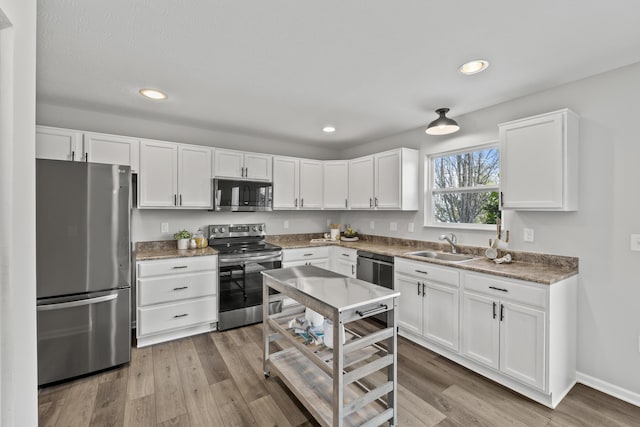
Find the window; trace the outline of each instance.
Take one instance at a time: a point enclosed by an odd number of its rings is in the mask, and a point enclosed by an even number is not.
[[[499,206],[499,151],[496,142],[468,150],[434,155],[428,157],[429,183],[426,196],[428,213],[426,225],[441,226],[454,226],[464,228],[482,228],[486,224],[495,224],[500,215]]]

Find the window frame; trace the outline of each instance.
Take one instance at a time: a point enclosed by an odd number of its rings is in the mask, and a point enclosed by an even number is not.
[[[500,191],[500,185],[492,186],[487,186],[469,187],[458,189],[434,189],[434,185],[433,166],[435,158],[442,157],[494,148],[498,150],[499,155],[501,155],[498,139],[484,143],[448,151],[426,154],[424,162],[425,177],[424,206],[425,211],[424,220],[424,227],[487,231],[495,230],[495,224],[450,223],[436,222],[434,212],[434,205],[433,194],[440,194],[470,192],[475,192],[485,189],[488,191]],[[501,174],[499,169],[498,174]]]

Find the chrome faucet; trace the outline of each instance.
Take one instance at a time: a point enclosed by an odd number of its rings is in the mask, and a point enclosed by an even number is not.
[[[450,233],[450,237],[445,234],[439,236],[439,240],[443,240],[447,241],[450,245],[451,247],[451,253],[456,254],[457,250],[456,246],[457,240],[456,236],[454,233]]]

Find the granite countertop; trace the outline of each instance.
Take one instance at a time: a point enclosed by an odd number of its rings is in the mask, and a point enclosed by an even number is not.
[[[169,241],[137,242],[135,252],[135,260],[137,261],[166,259],[171,258],[192,257],[217,255],[218,251],[209,247],[198,249],[194,249],[178,250],[175,241],[171,240]]]
[[[327,243],[310,243],[311,238],[320,237],[313,235],[270,236],[267,241],[286,249],[320,246],[335,246],[344,247],[423,262],[442,265],[448,267],[539,283],[549,285],[578,274],[578,258],[513,251],[501,252],[500,257],[507,253],[512,254],[513,260],[510,264],[498,264],[486,258],[483,253],[485,248],[459,245],[459,252],[474,255],[476,259],[460,263],[452,263],[435,259],[407,255],[407,253],[422,250],[431,250],[449,252],[448,246],[437,242],[424,242],[391,238],[376,238],[372,236],[355,242]]]

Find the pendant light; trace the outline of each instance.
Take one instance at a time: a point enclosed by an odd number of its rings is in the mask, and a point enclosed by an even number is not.
[[[453,133],[459,131],[459,126],[455,120],[446,117],[446,113],[449,111],[449,108],[440,108],[434,111],[441,116],[429,124],[425,132],[431,135],[444,135]]]

